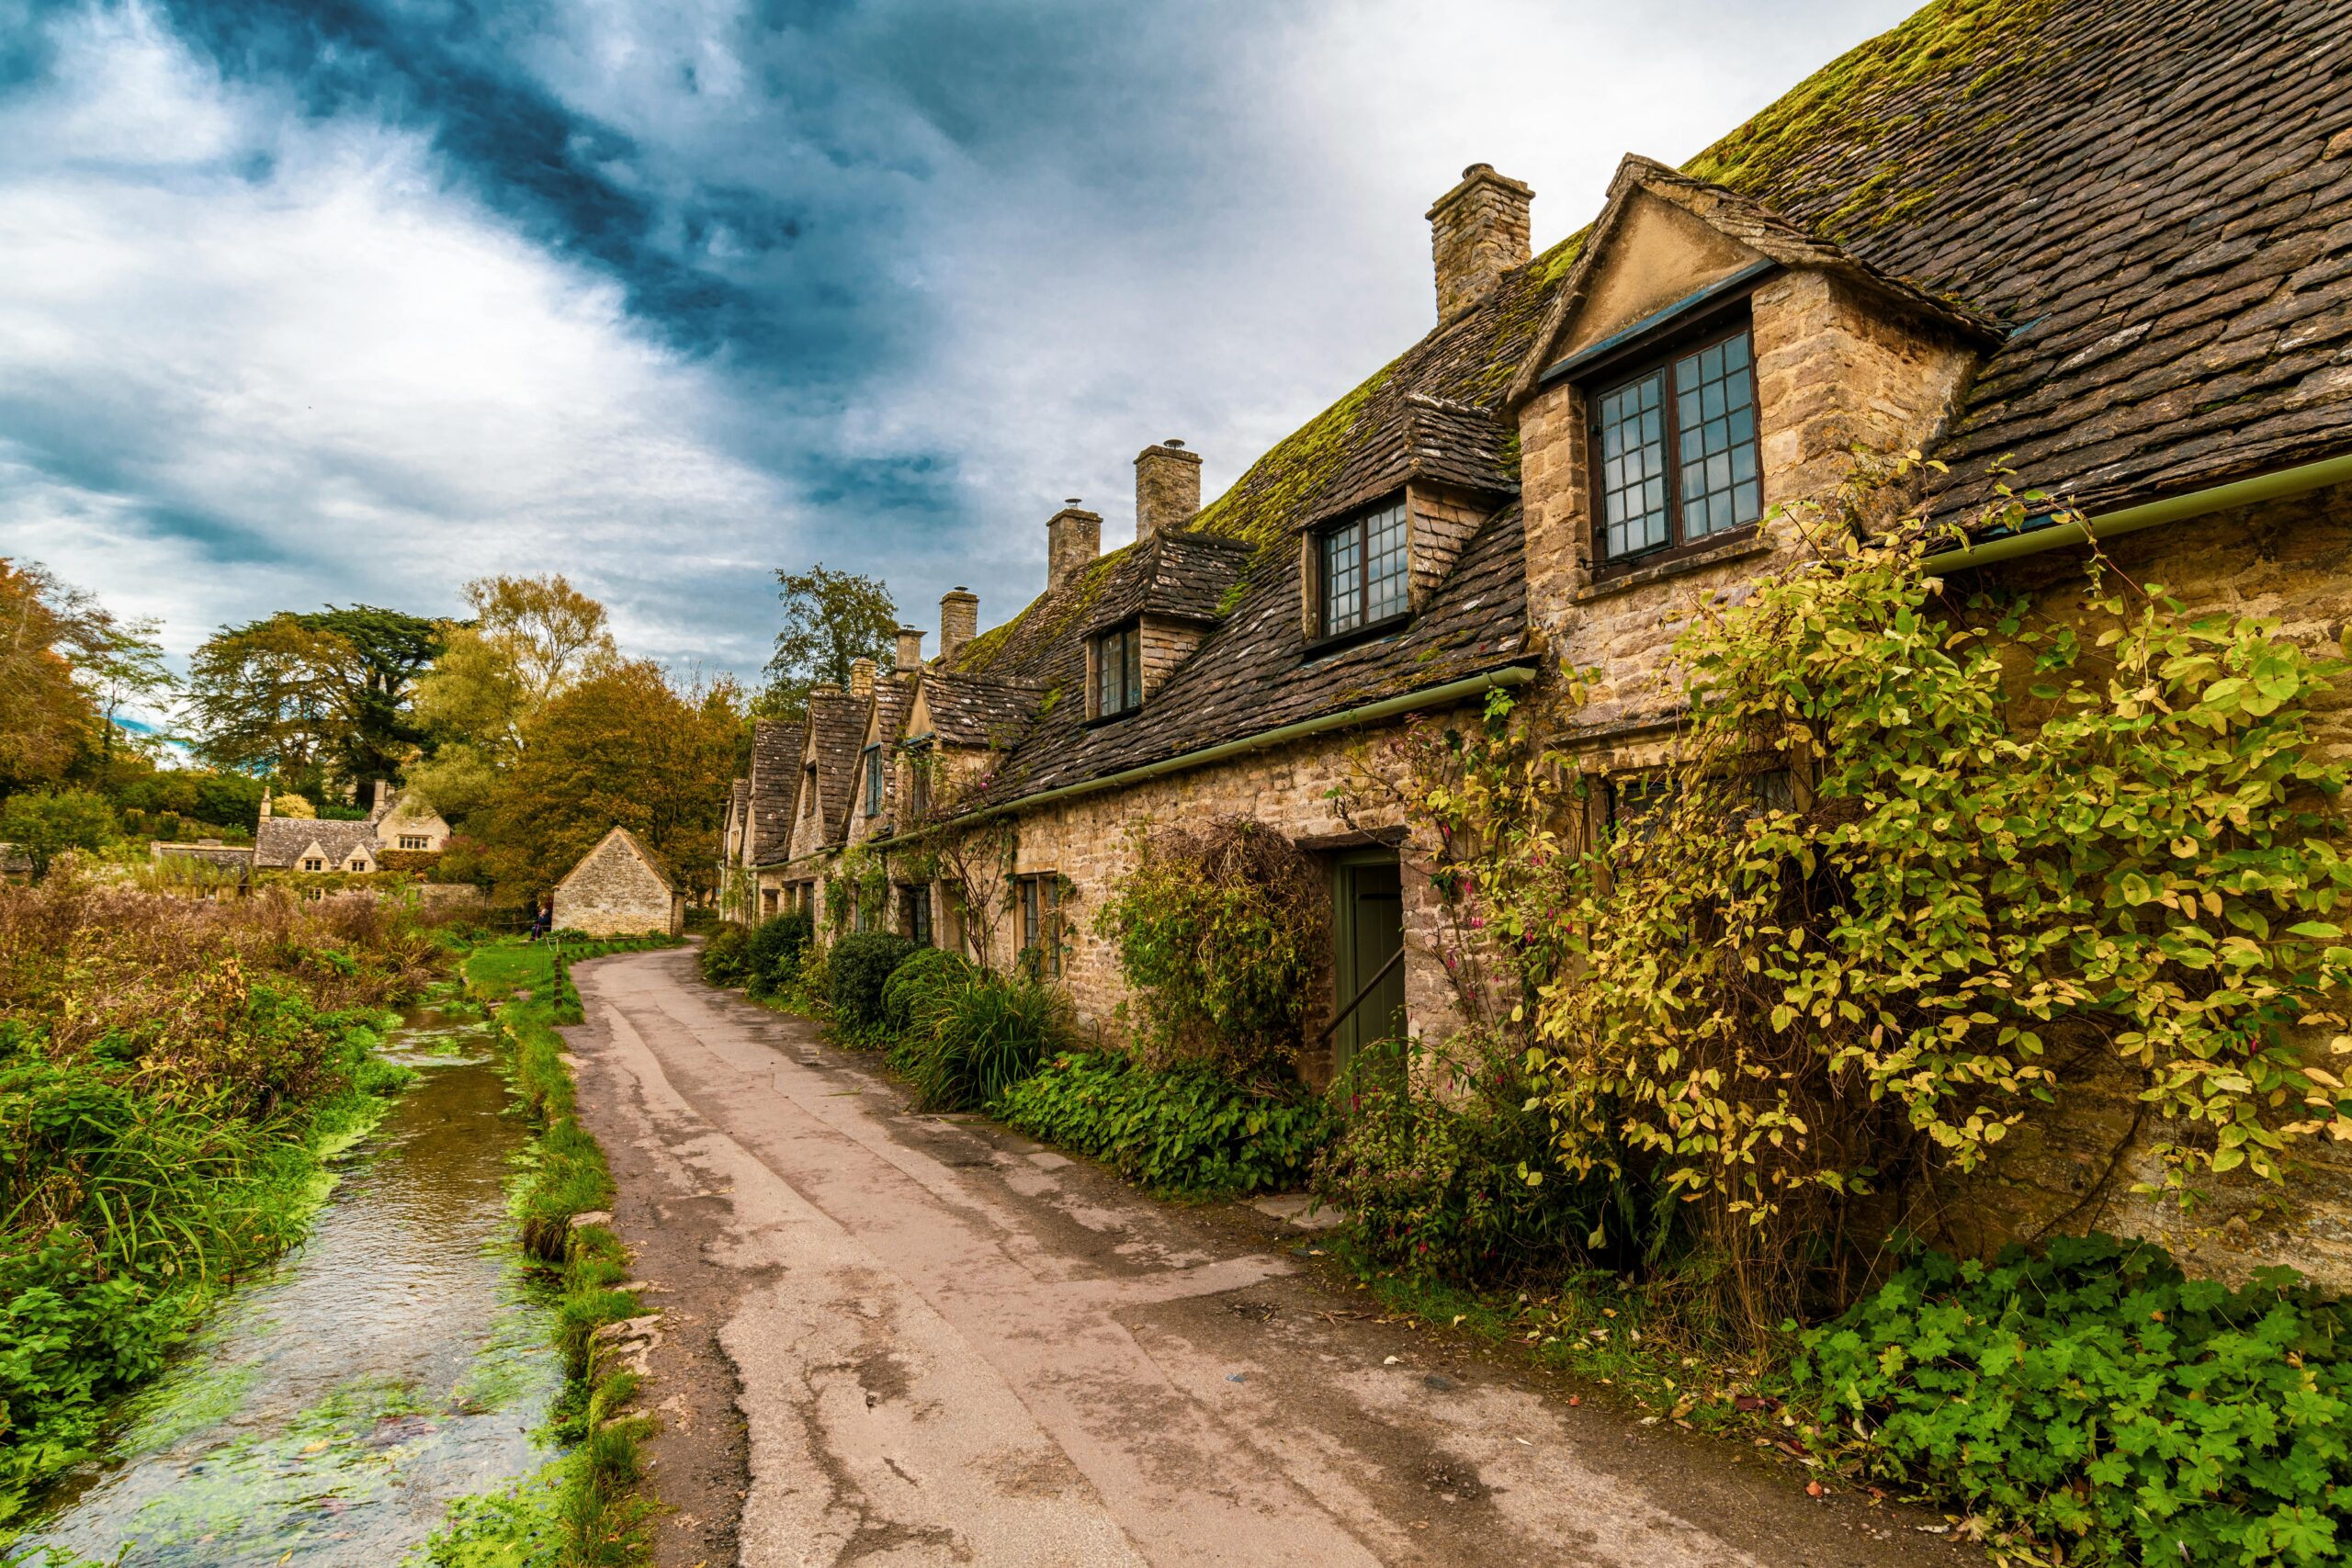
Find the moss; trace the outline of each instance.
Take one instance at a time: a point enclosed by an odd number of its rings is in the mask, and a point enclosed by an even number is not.
[[[1069,591],[1042,594],[1009,620],[971,639],[958,653],[954,666],[959,674],[982,674],[1004,660],[1009,653],[1024,656],[1037,647],[1057,641],[1096,601],[1111,574],[1135,547],[1127,544],[1103,555],[1085,568]]]
[[[2055,0],[1940,0],[1829,63],[1685,165],[1683,172],[1771,202],[1829,172],[1812,166],[1816,156],[1836,156],[1871,148],[1918,112],[1914,106],[1932,102],[1939,112],[1959,112],[1973,96],[2035,59],[2024,44],[2055,6]],[[1899,183],[1891,164],[1876,170],[1863,191],[1853,191],[1821,229],[1832,236],[1889,222],[1900,212],[1916,209],[1917,191],[1875,208],[1869,197],[1892,193]],[[1912,91],[1925,77],[1958,72],[1969,74],[1965,92],[1928,96]]]
[[[1265,547],[1281,543],[1297,506],[1326,482],[1351,453],[1359,421],[1398,367],[1392,360],[1336,403],[1267,452],[1230,489],[1196,516],[1193,530]]]

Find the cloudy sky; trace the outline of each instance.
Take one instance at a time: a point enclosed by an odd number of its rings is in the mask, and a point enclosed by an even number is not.
[[[1422,333],[1434,316],[1424,209],[1476,159],[1533,184],[1539,248],[1584,223],[1623,151],[1680,162],[1837,52],[1901,18],[1905,0],[1202,0],[1193,5],[997,0],[0,0],[0,555],[38,558],[124,613],[163,616],[175,654],[221,623],[334,601],[447,614],[468,577],[561,570],[613,605],[625,647],[680,666],[755,671],[773,630],[773,570],[817,561],[883,575],[910,621],[934,631],[939,593],[969,583],[992,625],[1043,586],[1044,519],[1069,495],[1103,511],[1107,546],[1131,534],[1133,454],[1171,435],[1201,449],[1213,495],[1263,449]]]

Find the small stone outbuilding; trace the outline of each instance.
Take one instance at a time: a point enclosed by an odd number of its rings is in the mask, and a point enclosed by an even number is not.
[[[558,885],[553,895],[553,927],[595,937],[628,936],[662,933],[679,935],[684,930],[684,898],[649,852],[624,828],[616,825]]]

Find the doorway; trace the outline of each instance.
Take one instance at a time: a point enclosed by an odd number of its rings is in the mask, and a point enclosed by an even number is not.
[[[1334,1067],[1344,1073],[1359,1050],[1379,1041],[1400,1037],[1405,1032],[1405,995],[1403,964],[1396,959],[1402,949],[1401,879],[1396,854],[1392,849],[1352,851],[1338,857],[1334,865],[1335,1008],[1344,1008],[1371,987],[1340,1022],[1334,1040]]]

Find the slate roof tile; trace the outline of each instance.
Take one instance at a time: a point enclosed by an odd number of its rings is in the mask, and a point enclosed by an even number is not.
[[[759,719],[753,722],[752,772],[749,783],[751,822],[749,863],[756,865],[778,863],[787,857],[802,772],[803,726],[777,720]]]
[[[815,739],[819,797],[825,813],[825,841],[831,845],[843,842],[854,796],[855,774],[865,727],[865,700],[840,692],[815,692],[808,698],[809,726]]]

